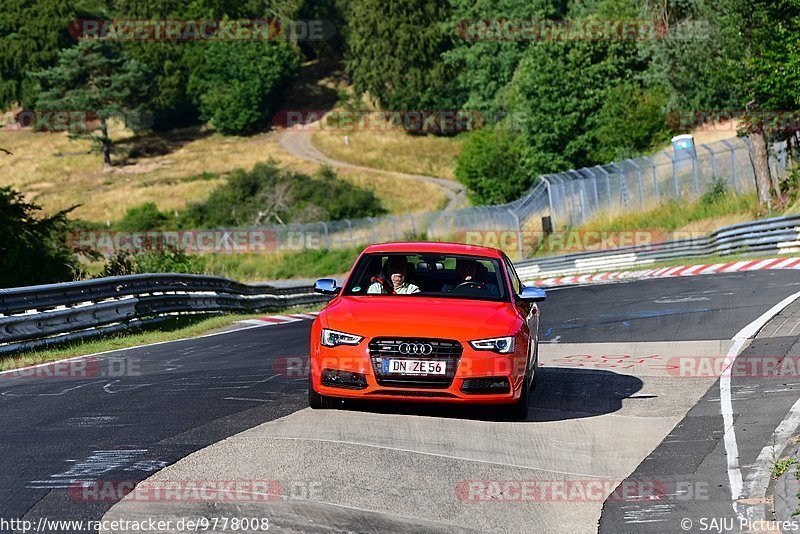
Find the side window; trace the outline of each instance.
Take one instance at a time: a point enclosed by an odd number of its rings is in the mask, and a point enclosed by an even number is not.
[[[522,285],[511,262],[506,258],[504,257],[503,261],[508,272],[512,287],[515,295],[519,295],[522,290]]]

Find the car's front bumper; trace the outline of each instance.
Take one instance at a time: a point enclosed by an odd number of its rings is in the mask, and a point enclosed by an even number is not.
[[[451,383],[446,387],[398,387],[379,384],[366,343],[362,342],[357,346],[340,346],[331,348],[312,343],[310,370],[312,387],[320,394],[331,397],[420,402],[492,404],[510,404],[518,399],[523,388],[525,363],[527,356],[527,343],[517,343],[517,350],[513,353],[504,355],[488,351],[477,351],[471,348],[468,343],[462,343],[463,350]],[[466,380],[480,378],[502,378],[507,379],[509,386],[508,391],[502,393],[466,392],[462,389]],[[359,380],[359,389],[350,386],[334,387],[322,384],[322,372],[327,369],[363,376],[365,385]]]

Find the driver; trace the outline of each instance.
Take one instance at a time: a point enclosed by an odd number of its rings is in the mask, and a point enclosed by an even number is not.
[[[460,285],[472,283],[478,285],[483,289],[495,296],[499,296],[500,293],[497,285],[493,283],[480,280],[478,275],[479,267],[477,260],[467,259],[457,259],[455,268],[459,278],[458,282],[454,284],[445,284],[440,291],[445,292],[449,292],[457,289]]]
[[[384,280],[376,280],[368,287],[367,294],[409,294],[421,292],[419,287],[406,281],[406,275],[408,268],[408,263],[405,256],[390,256],[387,265],[387,270],[390,277],[390,281]]]

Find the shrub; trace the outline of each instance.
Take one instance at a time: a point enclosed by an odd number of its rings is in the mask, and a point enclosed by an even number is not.
[[[189,76],[188,92],[199,108],[202,119],[210,122],[215,128],[224,133],[233,134],[252,132],[262,126],[275,112],[274,108],[286,83],[294,77],[299,68],[299,53],[286,41],[275,40],[271,41],[232,42],[208,42],[199,52],[203,54]]]
[[[34,203],[26,202],[22,193],[4,186],[0,191],[0,287],[14,287],[30,285],[71,281],[80,274],[77,258],[67,245],[68,223],[66,217],[71,208],[48,217],[37,218],[34,214],[42,208]]]
[[[525,170],[524,157],[524,146],[521,137],[512,132],[502,131],[485,128],[471,133],[467,138],[462,148],[455,172],[456,178],[468,188],[471,199],[478,204],[493,204],[507,202],[518,198],[532,185],[534,178]]]
[[[162,273],[204,274],[206,262],[201,256],[190,255],[174,248],[161,251],[153,251],[140,253],[126,252],[120,252],[111,257],[107,262],[104,267],[102,276],[118,276],[135,274]]]
[[[180,226],[198,228],[274,224],[367,217],[381,215],[387,212],[373,192],[338,179],[334,171],[323,167],[315,177],[280,169],[274,161],[255,165],[251,171],[238,170],[231,174],[226,184],[216,188],[205,202],[191,205],[180,218]]]
[[[150,202],[128,209],[122,219],[115,224],[116,228],[121,231],[128,231],[132,232],[141,231],[159,230],[164,229],[169,217],[165,214],[159,211],[155,203]]]

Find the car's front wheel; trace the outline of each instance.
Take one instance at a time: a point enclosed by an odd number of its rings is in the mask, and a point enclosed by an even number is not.
[[[308,388],[308,403],[310,408],[315,409],[329,409],[334,407],[335,403],[332,398],[322,395],[316,392],[313,387],[310,374],[309,373]]]
[[[508,418],[514,420],[526,420],[529,413],[530,388],[529,386],[531,378],[530,373],[530,368],[527,368],[523,382],[519,399],[513,404],[506,406],[505,410]]]

